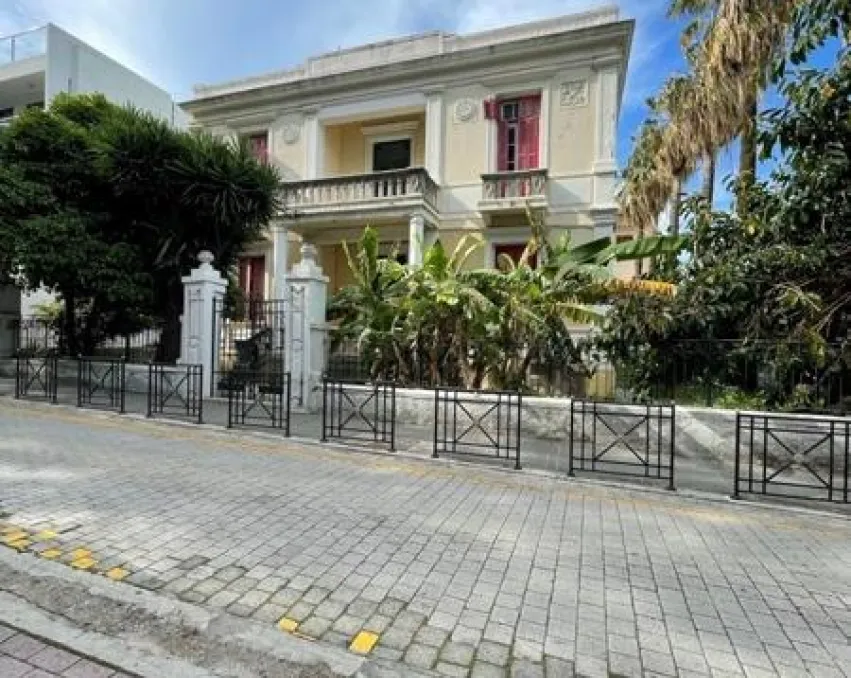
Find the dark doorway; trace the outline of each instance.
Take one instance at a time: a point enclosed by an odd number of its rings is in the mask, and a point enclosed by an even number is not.
[[[411,139],[400,139],[391,141],[379,142],[374,143],[372,154],[373,172],[403,169],[407,168],[411,166]]]

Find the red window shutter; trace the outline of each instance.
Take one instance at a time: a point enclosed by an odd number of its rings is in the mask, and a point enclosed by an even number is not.
[[[492,120],[496,118],[496,101],[493,99],[485,99],[484,102],[484,117],[488,120]]]
[[[266,163],[268,160],[268,133],[263,133],[250,136],[249,138],[249,142],[252,153],[257,160],[262,163]]]
[[[508,123],[500,119],[497,123],[497,171],[502,172],[508,170]]]
[[[520,103],[518,169],[537,169],[539,165],[539,149],[540,145],[539,132],[540,110],[540,96],[523,97]]]

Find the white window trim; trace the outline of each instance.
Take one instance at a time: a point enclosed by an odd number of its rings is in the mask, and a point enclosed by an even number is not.
[[[365,146],[365,165],[367,172],[374,172],[375,170],[373,165],[374,147],[376,143],[380,143],[407,140],[410,142],[410,156],[408,168],[413,167],[416,156],[414,134],[412,133],[398,133],[392,134],[367,136]]]

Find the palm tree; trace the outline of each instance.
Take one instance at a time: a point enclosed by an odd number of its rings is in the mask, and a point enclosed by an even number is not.
[[[692,69],[688,85],[680,89],[678,105],[669,110],[670,120],[654,132],[655,160],[641,177],[625,182],[621,202],[625,221],[641,228],[653,221],[676,190],[676,177],[690,175],[709,152],[715,153],[743,132],[753,133],[754,94],[765,80],[767,69],[781,50],[799,0],[675,0],[671,10],[675,13],[696,13],[698,19],[686,30],[687,53]],[[755,162],[752,141],[744,143],[743,159],[751,169]],[[646,147],[639,147],[638,152],[646,153]]]

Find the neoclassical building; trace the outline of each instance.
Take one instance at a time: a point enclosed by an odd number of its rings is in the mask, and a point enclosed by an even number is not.
[[[613,233],[615,224],[616,136],[634,22],[620,19],[617,8],[604,9],[467,35],[436,32],[371,44],[312,57],[295,69],[220,84],[196,86],[193,98],[182,105],[195,125],[222,136],[246,139],[259,157],[281,169],[284,210],[268,230],[267,238],[251,247],[240,260],[239,277],[242,290],[251,297],[282,298],[284,287],[282,272],[296,260],[300,240],[315,244],[333,292],[350,280],[341,243],[355,240],[367,224],[378,230],[384,250],[415,266],[421,261],[423,248],[438,238],[450,248],[467,233],[481,234],[485,244],[470,266],[493,266],[500,254],[518,257],[528,237],[527,207],[539,210],[552,237],[568,231],[577,243]]]

